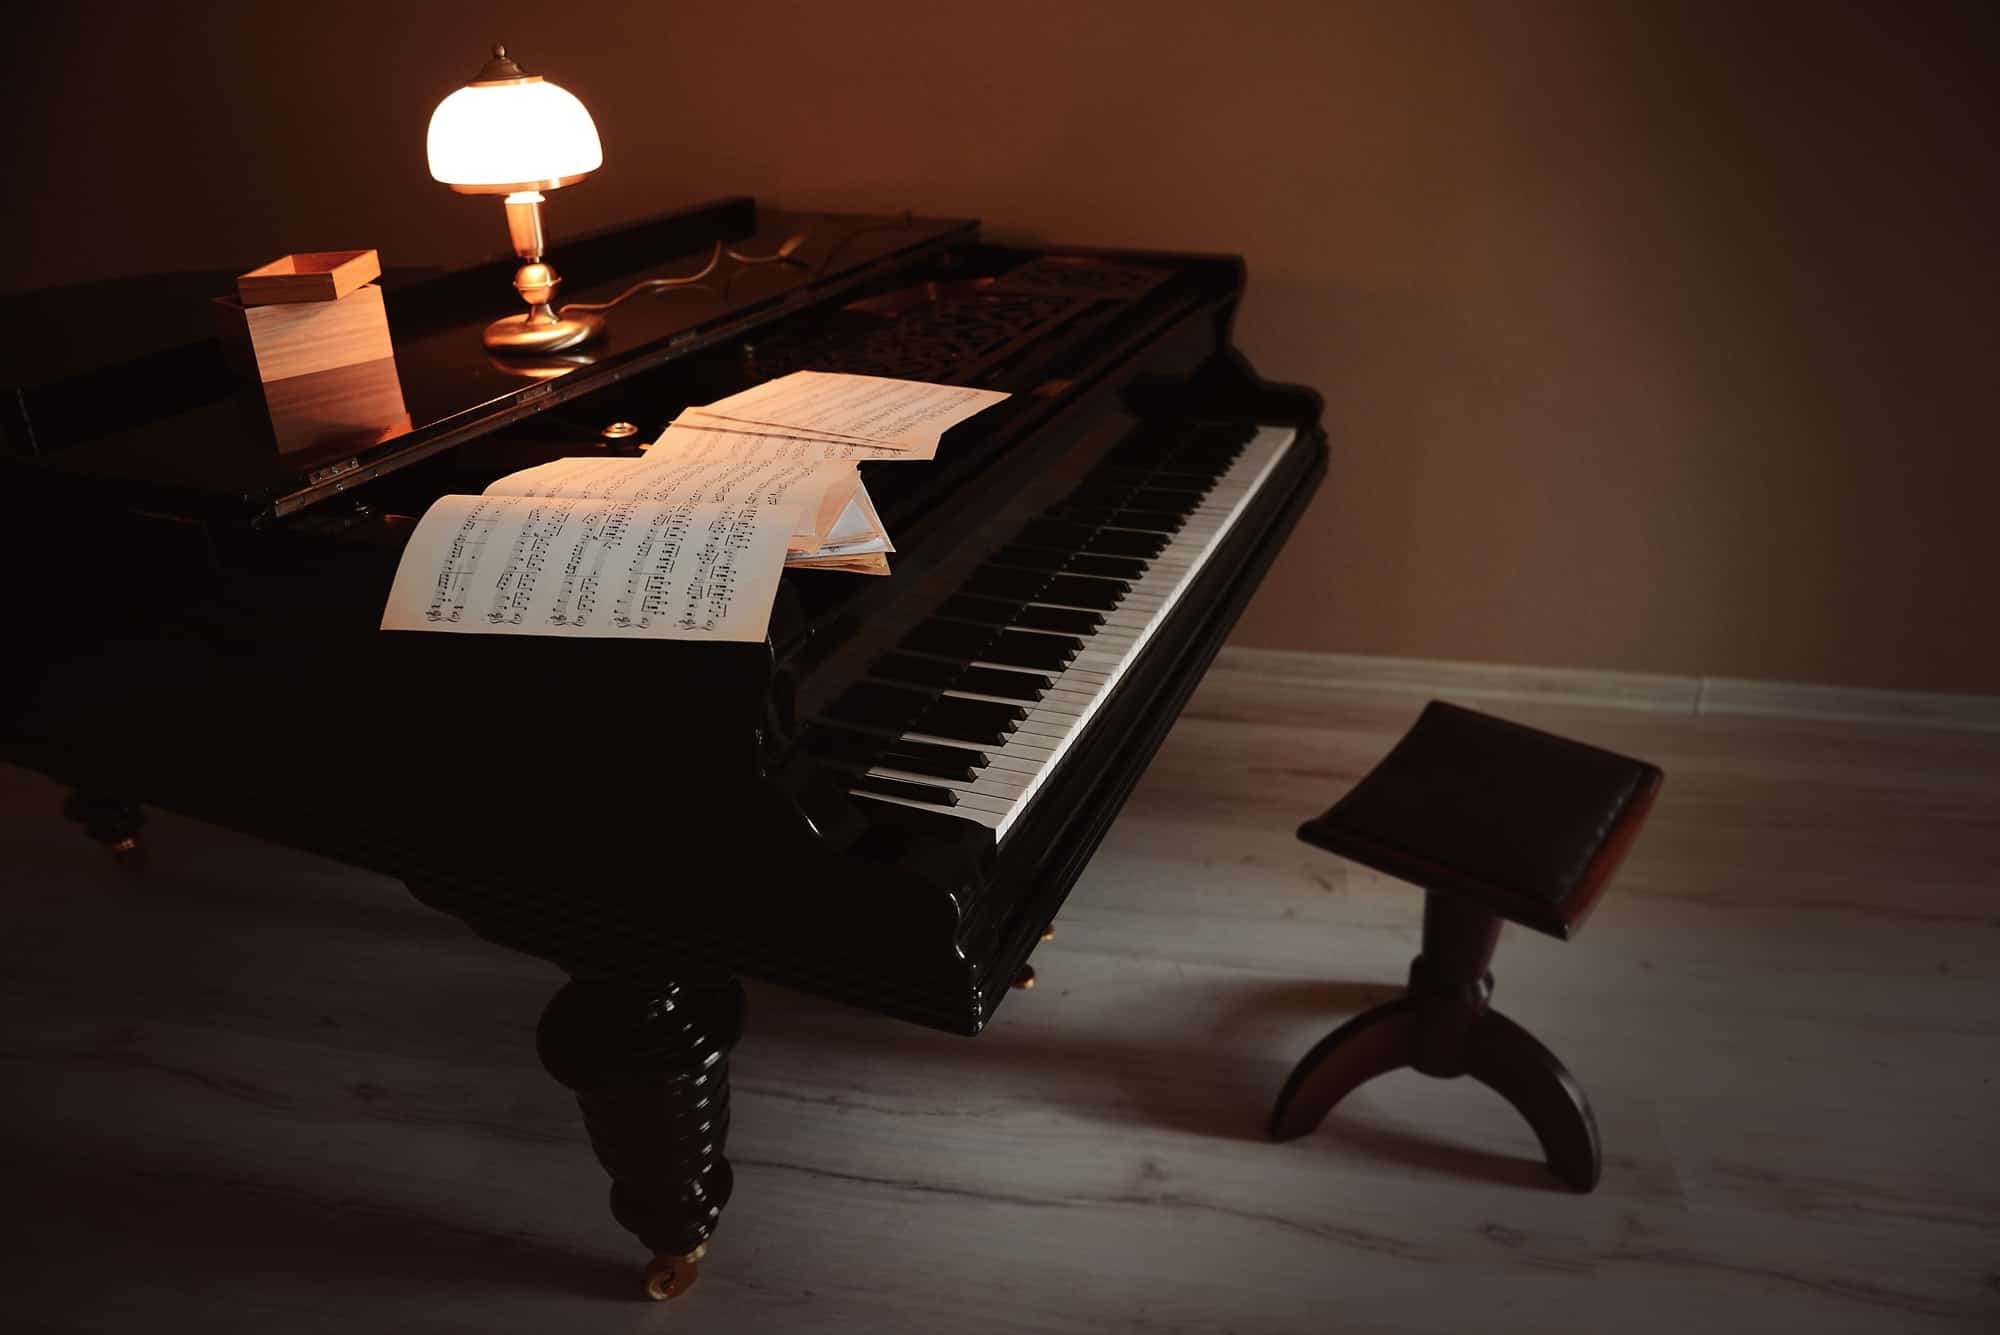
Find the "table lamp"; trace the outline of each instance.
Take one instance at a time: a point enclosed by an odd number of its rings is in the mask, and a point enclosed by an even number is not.
[[[573,94],[539,76],[525,74],[508,56],[505,46],[495,46],[493,55],[471,82],[448,95],[435,109],[428,127],[427,150],[431,175],[461,194],[503,194],[513,250],[523,260],[513,284],[529,311],[492,322],[484,332],[485,345],[496,352],[547,353],[574,347],[602,335],[604,320],[593,313],[564,316],[550,304],[561,278],[543,259],[545,243],[540,211],[544,191],[574,184],[602,165],[601,143],[589,113]]]

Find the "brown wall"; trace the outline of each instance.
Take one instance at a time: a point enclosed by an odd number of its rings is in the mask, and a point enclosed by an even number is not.
[[[602,174],[552,199],[551,227],[576,230],[731,191],[794,207],[971,213],[1007,238],[1242,251],[1253,273],[1239,338],[1264,372],[1324,390],[1338,470],[1248,617],[1239,644],[1940,689],[1999,691],[2000,338],[1994,46],[1987,6],[1594,4],[846,3],[537,3],[40,9],[13,35],[5,96],[13,136],[5,237],[15,288],[162,268],[245,266],[286,250],[374,244],[392,265],[464,261],[503,248],[498,206],[454,196],[426,178],[421,143],[429,110],[497,37],[591,106],[607,147]]]

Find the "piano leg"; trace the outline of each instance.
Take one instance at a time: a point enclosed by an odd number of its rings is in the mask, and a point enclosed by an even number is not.
[[[145,870],[148,854],[142,835],[144,812],[140,804],[128,799],[80,789],[72,792],[63,805],[63,813],[66,818],[82,824],[86,835],[104,846],[123,870],[135,875]]]
[[[727,1055],[742,1033],[747,1007],[742,986],[727,975],[691,974],[650,987],[579,977],[560,991],[545,1010],[536,1042],[543,1065],[576,1094],[594,1150],[612,1178],[611,1211],[656,1256],[646,1275],[646,1293],[656,1301],[675,1297],[693,1284],[709,1239],[732,1192],[732,1170],[723,1153],[729,1122]]]

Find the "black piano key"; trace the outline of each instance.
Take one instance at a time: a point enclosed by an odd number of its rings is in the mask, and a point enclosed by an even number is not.
[[[985,701],[946,697],[940,699],[916,721],[910,730],[991,746],[1002,746],[1028,712],[1025,708]]]
[[[1125,509],[1111,512],[1104,525],[1111,527],[1135,529],[1158,533],[1169,534],[1177,533],[1185,526],[1187,513],[1193,511],[1191,505],[1187,511],[1175,512],[1153,510]]]
[[[835,720],[894,731],[902,730],[936,698],[935,692],[899,687],[877,682],[864,681],[852,685],[825,709],[826,716]]]
[[[1058,523],[1051,521],[1035,521],[1026,526],[1014,540],[1019,545],[1047,548],[1068,552],[1082,550],[1095,531],[1093,527]]]
[[[857,791],[867,791],[945,806],[956,806],[958,796],[948,788],[899,779],[863,774],[850,776],[849,787]]]
[[[1098,612],[1077,610],[1067,607],[1031,606],[1023,607],[1013,624],[1027,629],[1057,631],[1086,637],[1103,625],[1104,619]]]
[[[1046,634],[1027,631],[1004,631],[982,652],[981,657],[1000,664],[1049,671],[1060,671],[1082,650],[1082,640],[1066,635]]]
[[[826,766],[851,774],[874,768],[892,768],[957,782],[973,782],[990,758],[983,752],[968,748],[931,744],[876,736],[869,739],[880,749],[848,752],[815,750],[815,754]]]
[[[962,668],[956,663],[901,653],[891,653],[877,660],[868,670],[871,676],[940,689],[950,686]]]
[[[979,667],[965,668],[952,689],[1032,702],[1041,700],[1053,684],[1051,679],[1038,673]],[[1027,609],[1037,611],[1051,609]]]
[[[1039,592],[1046,577],[1037,572],[999,566],[989,565],[975,570],[967,577],[962,586],[967,593],[1013,599],[1030,600]]]
[[[832,767],[849,770],[863,770],[873,767],[895,768],[970,783],[991,760],[987,753],[974,749],[929,743],[820,725],[807,728],[802,740],[806,750]]]
[[[956,620],[969,621],[1002,628],[1011,623],[1025,604],[1024,600],[995,598],[960,594],[948,598],[935,610],[935,615]]]
[[[1070,558],[1065,565],[1065,570],[1081,575],[1105,576],[1129,580],[1136,580],[1143,576],[1149,568],[1148,561],[1138,558],[1109,556],[1093,554],[1079,554]]]
[[[1218,480],[1219,474],[1163,469],[1149,474],[1146,484],[1173,490],[1193,492],[1205,497],[1212,491]]]
[[[1156,510],[1179,514],[1189,513],[1202,502],[1203,496],[1198,493],[1157,488],[1145,488],[1134,491],[1127,504],[1129,508],[1143,510]]]
[[[1017,723],[1029,717],[1031,704],[1004,703],[989,701],[966,700],[952,695],[946,695],[940,699],[933,712],[943,709],[956,709],[961,706],[969,706],[976,716],[1010,724]]]
[[[1084,544],[1082,550],[1093,554],[1148,558],[1156,557],[1165,549],[1169,541],[1167,537],[1123,530],[1099,530]]]
[[[984,752],[973,749],[900,739],[879,754],[873,763],[882,767],[899,769],[955,781],[970,782],[977,778],[979,770],[989,763],[990,757]]]
[[[932,654],[962,662],[967,662],[981,656],[997,633],[989,627],[945,620],[927,619],[905,637],[901,647],[915,652]]]
[[[1070,504],[1066,503],[1049,507],[1044,513],[1045,518],[1058,522],[1097,526],[1114,522],[1113,516],[1120,513],[1117,507],[1103,504]]]
[[[1054,594],[1087,594],[1093,590],[1107,590],[1123,598],[1132,591],[1132,586],[1123,580],[1098,576],[1074,576],[1064,574],[1048,578],[1048,586],[1039,601],[1059,605],[1063,598],[1054,598]]]
[[[1114,610],[1131,588],[1125,581],[1073,575],[1058,575],[1050,578],[1041,596],[1043,601],[1103,611]]]
[[[992,557],[995,564],[1045,570],[1052,572],[1062,569],[1065,559],[1065,553],[1054,550],[1013,545],[1007,545],[997,550]]]

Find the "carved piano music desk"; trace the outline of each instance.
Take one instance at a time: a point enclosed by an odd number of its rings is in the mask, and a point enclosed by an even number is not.
[[[138,854],[142,802],[380,870],[492,940],[557,962],[573,979],[548,1006],[538,1041],[545,1066],[576,1093],[620,1220],[654,1253],[653,1296],[684,1289],[730,1195],[728,1053],[745,1025],[742,973],[968,1036],[988,1023],[1322,477],[1327,453],[1316,394],[1259,380],[1229,341],[1244,268],[1226,257],[1023,250],[982,242],[971,222],[778,214],[734,198],[565,246],[571,298],[605,302],[642,279],[698,271],[718,241],[729,254],[702,285],[637,295],[620,308],[607,341],[543,363],[496,360],[479,343],[503,265],[388,288],[399,402],[278,422],[293,409],[227,376],[213,345],[191,345],[18,392],[9,408],[8,490],[32,498],[27,572],[61,552],[66,577],[17,590],[48,649],[10,700],[5,754],[73,787],[72,814],[116,852]],[[948,432],[933,464],[861,465],[897,552],[891,578],[788,571],[762,644],[700,644],[383,633],[376,626],[401,545],[430,501],[552,457],[635,450],[679,411],[802,367],[1002,388],[1010,399]]]

